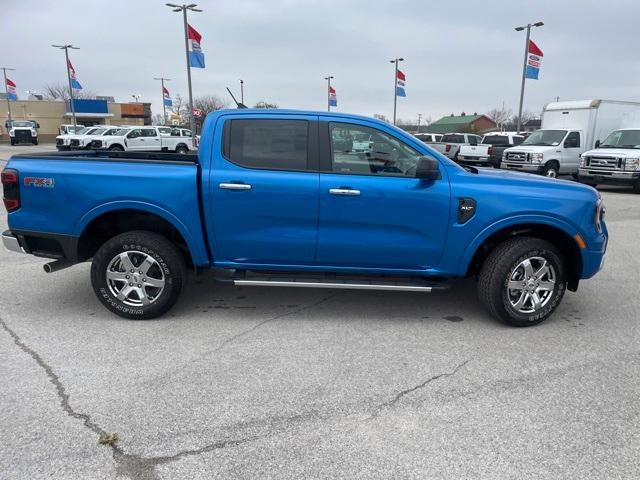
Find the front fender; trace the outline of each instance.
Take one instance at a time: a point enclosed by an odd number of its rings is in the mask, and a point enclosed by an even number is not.
[[[150,203],[132,200],[121,200],[103,204],[93,208],[84,214],[74,226],[74,235],[80,236],[90,222],[103,214],[120,210],[135,210],[142,211],[160,216],[176,228],[183,237],[190,251],[194,264],[199,265],[208,265],[209,261],[205,246],[202,240],[202,235],[192,233],[188,227],[178,218],[170,212],[163,208]]]
[[[560,229],[572,237],[580,232],[577,227],[561,219],[552,216],[537,214],[525,214],[501,219],[487,226],[469,243],[460,260],[456,270],[460,276],[464,276],[468,270],[468,268],[475,253],[482,244],[492,235],[497,232],[506,228],[515,227],[519,225],[534,224],[540,224]]]

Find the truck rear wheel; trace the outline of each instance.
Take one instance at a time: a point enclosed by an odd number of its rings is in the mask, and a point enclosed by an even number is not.
[[[550,243],[541,239],[529,237],[518,237],[506,241],[496,247],[483,264],[479,277],[478,292],[480,301],[491,314],[505,323],[512,326],[521,327],[539,324],[551,315],[563,298],[566,288],[566,275],[560,252]]]
[[[145,231],[131,231],[114,237],[101,246],[94,256],[91,268],[91,279],[94,292],[106,308],[122,317],[130,319],[152,319],[166,313],[176,302],[186,281],[186,268],[184,259],[177,247],[164,237],[156,233]]]

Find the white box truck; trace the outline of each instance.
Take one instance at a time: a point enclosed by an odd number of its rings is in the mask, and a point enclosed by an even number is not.
[[[501,168],[538,173],[551,177],[556,177],[560,174],[571,174],[577,177],[581,154],[594,148],[597,141],[604,140],[613,130],[640,125],[640,103],[608,100],[582,100],[550,103],[543,108],[541,129],[530,134],[522,144],[505,150],[502,157]]]

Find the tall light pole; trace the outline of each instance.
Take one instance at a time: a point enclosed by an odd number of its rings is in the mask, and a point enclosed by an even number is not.
[[[241,104],[244,104],[244,82],[241,78],[239,81],[240,82],[241,94]]]
[[[323,79],[327,80],[327,111],[330,111],[331,103],[330,93],[331,89],[331,79],[335,78],[333,77],[335,76],[328,76]]]
[[[8,112],[8,121],[10,122],[12,121],[11,112],[11,108],[8,91],[8,87],[6,71],[15,71],[15,69],[7,67],[0,67],[3,71],[4,76],[5,90],[7,104]]]
[[[160,77],[154,77],[154,80],[160,80],[161,82],[161,90],[162,92],[161,99],[162,97],[163,115],[164,124],[166,127],[167,123],[166,108],[164,94],[165,89],[164,82],[167,81],[171,81],[171,79],[170,78]]]
[[[389,61],[395,65],[394,78],[394,98],[393,119],[393,125],[397,124],[396,123],[397,100],[397,83],[398,67],[398,63],[404,61],[404,58],[396,58],[392,60]]]
[[[188,26],[187,15],[187,10],[195,12],[201,12],[203,10],[195,8],[198,4],[179,5],[168,3],[165,5],[171,8],[173,12],[182,12],[183,16],[185,49],[187,72],[189,103],[189,115],[190,127],[192,138],[195,136],[195,120],[193,114],[193,97],[192,93],[191,70],[189,58]]]
[[[540,27],[545,24],[541,21],[532,24],[530,23],[525,26],[514,27],[516,31],[521,31],[526,30],[526,38],[525,45],[523,66],[521,84],[519,107],[517,122],[517,133],[520,133],[523,104],[525,81],[526,69],[528,57],[528,53],[531,27]]]
[[[71,79],[71,75],[69,67],[69,62],[68,49],[79,49],[79,47],[75,47],[69,43],[65,45],[52,45],[52,47],[64,50],[65,52],[66,66],[68,81],[71,108],[74,128],[75,132],[77,124],[76,117],[74,101],[72,84]]]

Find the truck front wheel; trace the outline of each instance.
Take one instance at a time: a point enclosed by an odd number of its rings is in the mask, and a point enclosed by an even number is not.
[[[559,173],[559,165],[555,162],[553,161],[546,164],[543,170],[543,175],[552,178],[557,178]]]
[[[151,319],[163,315],[175,304],[186,281],[186,268],[184,259],[177,247],[164,237],[156,233],[145,231],[131,231],[114,237],[101,246],[94,256],[91,268],[91,279],[94,292],[105,307],[120,316],[129,319]]]
[[[541,239],[529,237],[518,237],[506,241],[498,245],[484,262],[479,276],[478,292],[480,301],[491,314],[508,325],[519,327],[536,325],[548,318],[558,306],[564,295],[566,288],[566,275],[560,252],[550,243]]]

